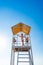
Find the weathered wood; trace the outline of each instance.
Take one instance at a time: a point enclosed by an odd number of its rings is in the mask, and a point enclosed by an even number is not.
[[[16,24],[16,25],[11,27],[12,29],[12,31],[14,35],[18,33],[19,32],[24,32],[25,34],[29,34],[30,32],[31,27],[22,23],[18,23],[20,24]]]
[[[31,47],[29,48],[13,48],[13,49],[16,53],[18,50],[21,51],[29,51]]]

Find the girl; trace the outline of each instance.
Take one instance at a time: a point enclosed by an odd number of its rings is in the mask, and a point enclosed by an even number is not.
[[[21,36],[17,35],[20,37],[21,37],[22,45],[24,45],[24,37],[22,33]]]

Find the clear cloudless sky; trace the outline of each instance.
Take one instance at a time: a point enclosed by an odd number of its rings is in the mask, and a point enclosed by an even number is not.
[[[10,61],[11,51],[12,37],[12,35],[11,26],[12,26],[20,22],[24,23],[30,26],[31,26],[31,30],[30,34],[31,38],[31,42],[32,46],[33,54],[34,65],[43,65],[43,0],[0,0],[0,65],[10,65]]]

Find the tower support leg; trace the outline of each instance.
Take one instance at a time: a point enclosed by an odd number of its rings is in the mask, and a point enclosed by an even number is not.
[[[14,65],[14,56],[15,54],[13,50],[11,50],[11,60],[10,65]]]

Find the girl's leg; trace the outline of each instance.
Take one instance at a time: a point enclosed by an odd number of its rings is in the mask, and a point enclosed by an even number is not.
[[[22,42],[22,45],[24,45],[24,42]]]

